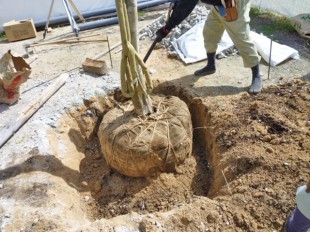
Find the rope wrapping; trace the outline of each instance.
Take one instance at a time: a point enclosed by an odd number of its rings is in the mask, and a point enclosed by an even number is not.
[[[121,173],[128,176],[137,177],[150,176],[157,172],[172,172],[190,156],[192,151],[192,138],[193,130],[191,120],[191,115],[185,102],[176,97],[168,97],[153,95],[152,100],[153,107],[155,111],[153,114],[146,117],[138,117],[134,114],[132,102],[126,102],[111,110],[105,114],[98,131],[98,136],[103,154],[106,161],[109,165]]]
[[[130,27],[126,4],[124,0],[116,0],[117,14],[118,16],[121,35],[122,45],[122,54],[120,74],[121,82],[121,86],[123,95],[128,98],[132,98],[133,103],[137,111],[142,111],[142,114],[146,115],[152,113],[151,100],[149,96],[153,88],[153,85],[147,68],[137,52],[138,48],[134,48],[131,41],[132,36],[130,32]]]

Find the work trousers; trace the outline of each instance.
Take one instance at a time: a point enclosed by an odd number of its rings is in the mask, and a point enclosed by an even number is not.
[[[221,16],[216,6],[210,12],[205,23],[203,34],[205,47],[207,52],[210,53],[216,52],[218,44],[220,41],[225,29],[229,35],[235,45],[238,49],[243,60],[244,67],[253,67],[257,65],[260,61],[260,57],[254,44],[249,35],[250,31],[250,18],[249,13],[251,5],[251,0],[236,0],[237,4],[238,12],[238,19],[231,22],[227,22],[223,16]]]

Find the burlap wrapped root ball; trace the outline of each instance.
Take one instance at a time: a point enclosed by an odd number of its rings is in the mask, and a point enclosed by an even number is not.
[[[187,105],[177,97],[154,96],[152,100],[153,102],[154,113],[146,118],[140,117],[134,114],[132,102],[128,102],[111,110],[104,116],[99,128],[98,135],[104,157],[107,163],[122,174],[133,177],[139,177],[148,176],[156,172],[171,171],[175,171],[176,167],[182,163],[192,153],[192,129],[191,116]]]

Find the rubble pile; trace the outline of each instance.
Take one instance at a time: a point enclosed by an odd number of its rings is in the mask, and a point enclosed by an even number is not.
[[[164,38],[161,42],[156,45],[156,48],[165,48],[167,51],[169,57],[173,57],[181,60],[181,59],[172,44],[173,41],[177,39],[183,34],[185,33],[194,26],[200,22],[206,20],[211,8],[207,4],[202,4],[196,6],[189,16],[180,24],[171,31],[166,38]],[[163,14],[157,21],[151,24],[146,28],[141,31],[139,38],[141,40],[145,39],[145,37],[150,37],[153,41],[156,37],[156,33],[159,29],[165,25],[167,19],[167,15]],[[234,46],[233,46],[217,54],[216,57],[218,59],[226,58],[228,56],[232,56],[238,54],[238,49]]]
[[[172,44],[172,40],[173,41],[177,39],[183,34],[186,32],[198,23],[206,19],[208,14],[210,11],[209,6],[208,6],[204,4],[202,5],[197,5],[191,13],[186,19],[182,21],[182,23],[173,29],[166,38],[164,38],[161,42],[157,44],[156,48],[160,48],[164,47],[168,52],[168,55],[174,57],[179,58],[179,57]],[[143,29],[140,33],[139,39],[142,40],[146,37],[150,37],[153,41],[156,37],[156,33],[160,28],[164,26],[167,19],[167,15],[165,14],[161,17],[155,22],[149,25],[148,26],[147,28]]]

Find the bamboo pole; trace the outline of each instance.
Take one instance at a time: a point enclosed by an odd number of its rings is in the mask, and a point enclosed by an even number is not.
[[[30,119],[37,110],[52,96],[64,85],[69,75],[67,74],[63,74],[56,78],[54,82],[43,91],[40,98],[36,99],[29,104],[25,109],[19,116],[17,119],[13,120],[4,126],[4,128],[0,130],[0,148],[24,125],[26,121]]]
[[[138,40],[137,17],[137,9],[136,0],[116,0],[117,12],[119,23],[123,50],[121,64],[121,77],[122,91],[125,96],[131,97],[135,110],[139,115],[148,115],[152,113],[152,107],[151,100],[149,96],[150,89],[152,89],[152,86],[145,86],[145,80],[143,74],[148,73],[145,66],[143,68],[143,72],[142,74],[141,66],[144,65],[142,60],[139,59],[138,48]]]
[[[100,53],[93,57],[91,58],[94,59],[98,59],[107,54],[111,51],[118,47],[123,43],[121,42],[119,42],[117,43],[112,46],[111,46],[110,50],[107,50]],[[161,16],[157,18],[147,25],[139,30],[139,33],[143,30],[147,28],[149,24],[150,25],[153,24],[153,23],[158,21],[162,16]],[[117,52],[114,53],[116,53],[120,52],[118,50]],[[123,49],[121,47],[120,51]]]
[[[131,43],[135,49],[138,54],[140,53],[139,44],[138,19],[138,15],[137,0],[124,0],[126,1],[128,17],[130,23]],[[139,90],[136,89],[135,94],[133,97],[139,99],[142,104],[142,111],[144,115],[147,115],[153,113],[152,104],[151,98],[150,97],[148,93],[144,93],[143,91]],[[146,87],[145,78],[142,76],[147,72],[148,72],[146,67],[144,67],[144,70],[141,69],[143,63],[142,60],[140,62],[136,61],[136,67],[138,76],[138,80],[142,83],[140,83],[144,90]]]
[[[129,22],[129,26],[131,38],[131,43],[137,52],[139,53],[139,49],[138,30],[138,15],[137,4],[137,0],[125,0]]]
[[[98,36],[101,34],[97,33],[96,34],[90,35],[79,36],[78,38],[74,37],[75,38],[69,38],[54,40],[45,42],[29,44],[27,47],[34,47],[44,45],[59,43],[70,41],[77,41],[83,38],[86,38]]]

